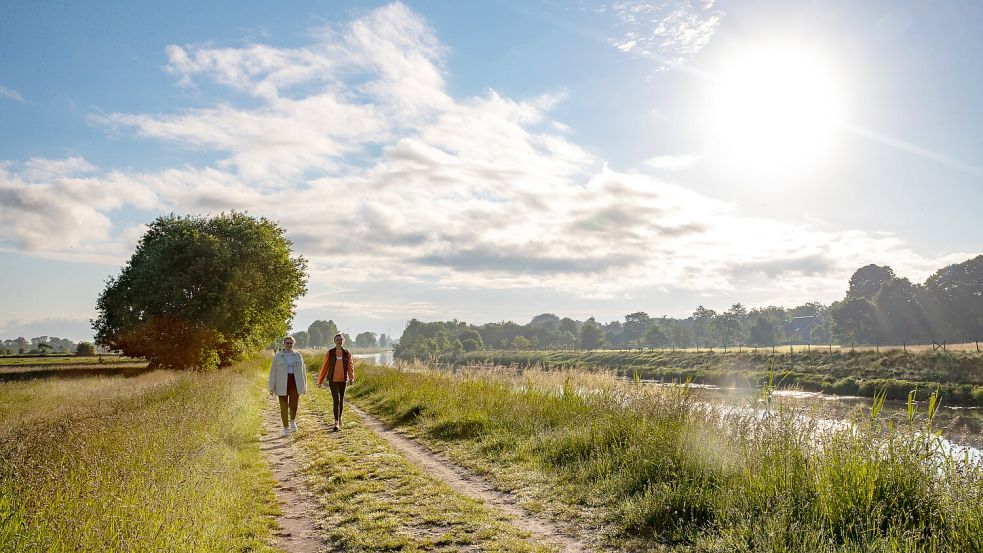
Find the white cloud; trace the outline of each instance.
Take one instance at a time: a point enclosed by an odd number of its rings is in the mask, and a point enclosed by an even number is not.
[[[617,34],[609,39],[610,43],[623,52],[649,58],[656,62],[658,70],[666,70],[686,63],[702,50],[709,42],[724,16],[724,12],[716,7],[713,1],[688,0],[653,2],[642,0],[625,0],[612,3],[611,11],[618,20],[615,30]]]
[[[6,86],[0,85],[0,97],[23,103],[27,103],[26,102],[25,98],[17,91]]]
[[[341,29],[324,28],[315,33],[316,42],[305,48],[285,49],[255,44],[245,48],[221,48],[168,46],[168,71],[179,76],[181,86],[191,86],[196,78],[206,78],[258,98],[262,103],[260,108],[237,108],[227,101],[206,109],[188,110],[179,114],[112,114],[93,117],[93,121],[117,130],[133,129],[141,136],[175,141],[189,147],[211,149],[229,154],[219,166],[232,170],[244,180],[281,185],[308,172],[336,173],[346,165],[345,157],[364,153],[369,146],[386,144],[455,104],[444,90],[441,46],[422,18],[398,2],[373,11]]]
[[[126,204],[144,208],[154,208],[155,198],[152,192],[127,180],[121,173],[95,174],[96,168],[83,159],[77,157],[59,160],[33,158],[21,164],[10,162],[0,163],[0,229],[18,246],[29,251],[56,251],[74,248],[84,250],[108,239],[112,223],[108,214]]]

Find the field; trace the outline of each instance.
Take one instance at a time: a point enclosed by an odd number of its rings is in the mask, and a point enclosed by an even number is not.
[[[457,366],[482,365],[557,368],[601,369],[615,371],[623,376],[666,381],[686,381],[731,387],[756,389],[766,382],[772,373],[777,374],[782,385],[833,394],[872,397],[874,393],[886,390],[888,398],[904,400],[912,389],[941,389],[946,404],[983,405],[983,354],[972,351],[933,351],[909,352],[894,350],[884,352],[868,351],[833,351],[818,349],[790,354],[759,349],[739,351],[627,350],[569,351],[514,351],[492,350],[464,353],[448,360]]]
[[[273,524],[269,515],[276,511],[269,469],[263,464],[258,445],[260,374],[267,364],[252,362],[222,373],[205,374],[158,371],[127,379],[120,377],[92,377],[80,380],[48,379],[0,383],[0,549],[7,551],[193,551],[264,550]]]
[[[78,356],[73,355],[14,355],[10,356],[0,356],[0,372],[8,367],[29,366],[46,366],[75,365],[79,366],[100,365],[109,365],[145,363],[143,360],[121,356],[111,355]]]
[[[409,370],[375,367],[361,370],[361,384],[352,391],[357,403],[459,462],[489,476],[499,486],[522,495],[528,508],[597,529],[609,549],[636,551],[983,551],[983,473],[979,467],[941,459],[927,413],[915,413],[904,427],[892,427],[875,417],[857,421],[848,431],[833,431],[802,421],[794,411],[778,411],[763,419],[751,415],[723,417],[688,399],[686,392],[639,385],[594,372],[485,370],[452,374],[420,368]]]

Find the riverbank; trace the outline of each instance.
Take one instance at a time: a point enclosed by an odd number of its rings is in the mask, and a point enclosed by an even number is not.
[[[877,392],[886,391],[888,398],[904,400],[916,386],[921,390],[939,390],[946,404],[983,406],[983,353],[972,351],[929,351],[909,352],[893,350],[887,352],[821,350],[790,352],[746,349],[742,351],[599,350],[595,351],[526,351],[486,350],[443,357],[440,361],[461,365],[492,365],[545,368],[550,370],[573,368],[590,371],[600,369],[623,376],[665,381],[685,381],[729,387],[757,389],[774,377],[780,386],[839,395],[872,397]]]
[[[593,371],[480,370],[451,373],[425,369],[406,371],[381,367],[363,367],[351,397],[362,407],[465,466],[486,475],[500,488],[524,497],[524,504],[550,517],[593,528],[611,550],[810,551],[983,550],[983,472],[978,468],[938,462],[939,447],[926,413],[915,413],[911,421],[899,427],[877,418],[860,420],[848,431],[825,430],[803,421],[794,410],[781,409],[764,418],[738,415],[723,417],[690,398],[686,390],[644,386]]]

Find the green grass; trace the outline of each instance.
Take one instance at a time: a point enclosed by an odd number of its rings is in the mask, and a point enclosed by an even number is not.
[[[879,353],[874,351],[832,351],[816,348],[808,352],[789,353],[780,349],[773,356],[770,349],[749,350],[745,348],[742,352],[728,351],[603,350],[599,351],[518,351],[490,350],[460,354],[450,360],[459,364],[483,364],[554,369],[575,368],[586,370],[612,370],[624,376],[638,374],[641,378],[682,381],[730,386],[757,388],[765,383],[772,367],[781,373],[783,384],[809,391],[821,391],[833,394],[871,396],[877,391],[886,389],[889,399],[905,399],[909,391],[917,385],[922,389],[940,387],[946,404],[983,405],[983,354],[972,351],[933,352],[929,351],[909,352],[894,350]]]
[[[343,432],[332,433],[315,421],[333,421],[330,392],[315,388],[302,398],[299,418],[300,430],[294,439],[301,450],[304,470],[312,490],[322,505],[322,524],[332,544],[346,551],[534,551],[549,551],[510,523],[507,517],[453,491],[444,484],[425,474],[381,438],[362,424],[354,413],[346,413]],[[309,366],[315,362],[308,357]]]
[[[93,356],[80,356],[60,354],[53,355],[0,356],[0,369],[6,367],[31,366],[94,365],[142,364],[146,365],[146,361],[142,359],[111,355]]]
[[[58,379],[0,383],[0,551],[266,551],[278,509],[272,489],[272,477],[259,449],[260,417],[268,360],[256,360],[227,371],[206,374],[159,371],[128,379],[117,377],[95,377],[68,381]]]
[[[640,386],[596,372],[481,371],[454,375],[433,371],[364,367],[351,394],[357,403],[519,494],[546,514],[600,527],[608,546],[625,550],[716,551],[983,551],[983,470],[952,461],[940,463],[934,434],[924,432],[928,423],[923,412],[902,429],[875,418],[859,420],[848,430],[827,430],[789,410],[778,410],[762,420],[751,412],[723,417],[689,398],[686,389],[671,390]]]

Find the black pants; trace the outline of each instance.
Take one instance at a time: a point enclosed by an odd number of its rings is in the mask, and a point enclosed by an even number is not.
[[[339,382],[329,382],[329,386],[332,396],[334,417],[336,421],[340,421],[342,416],[343,408],[344,396],[347,385],[345,381]]]

